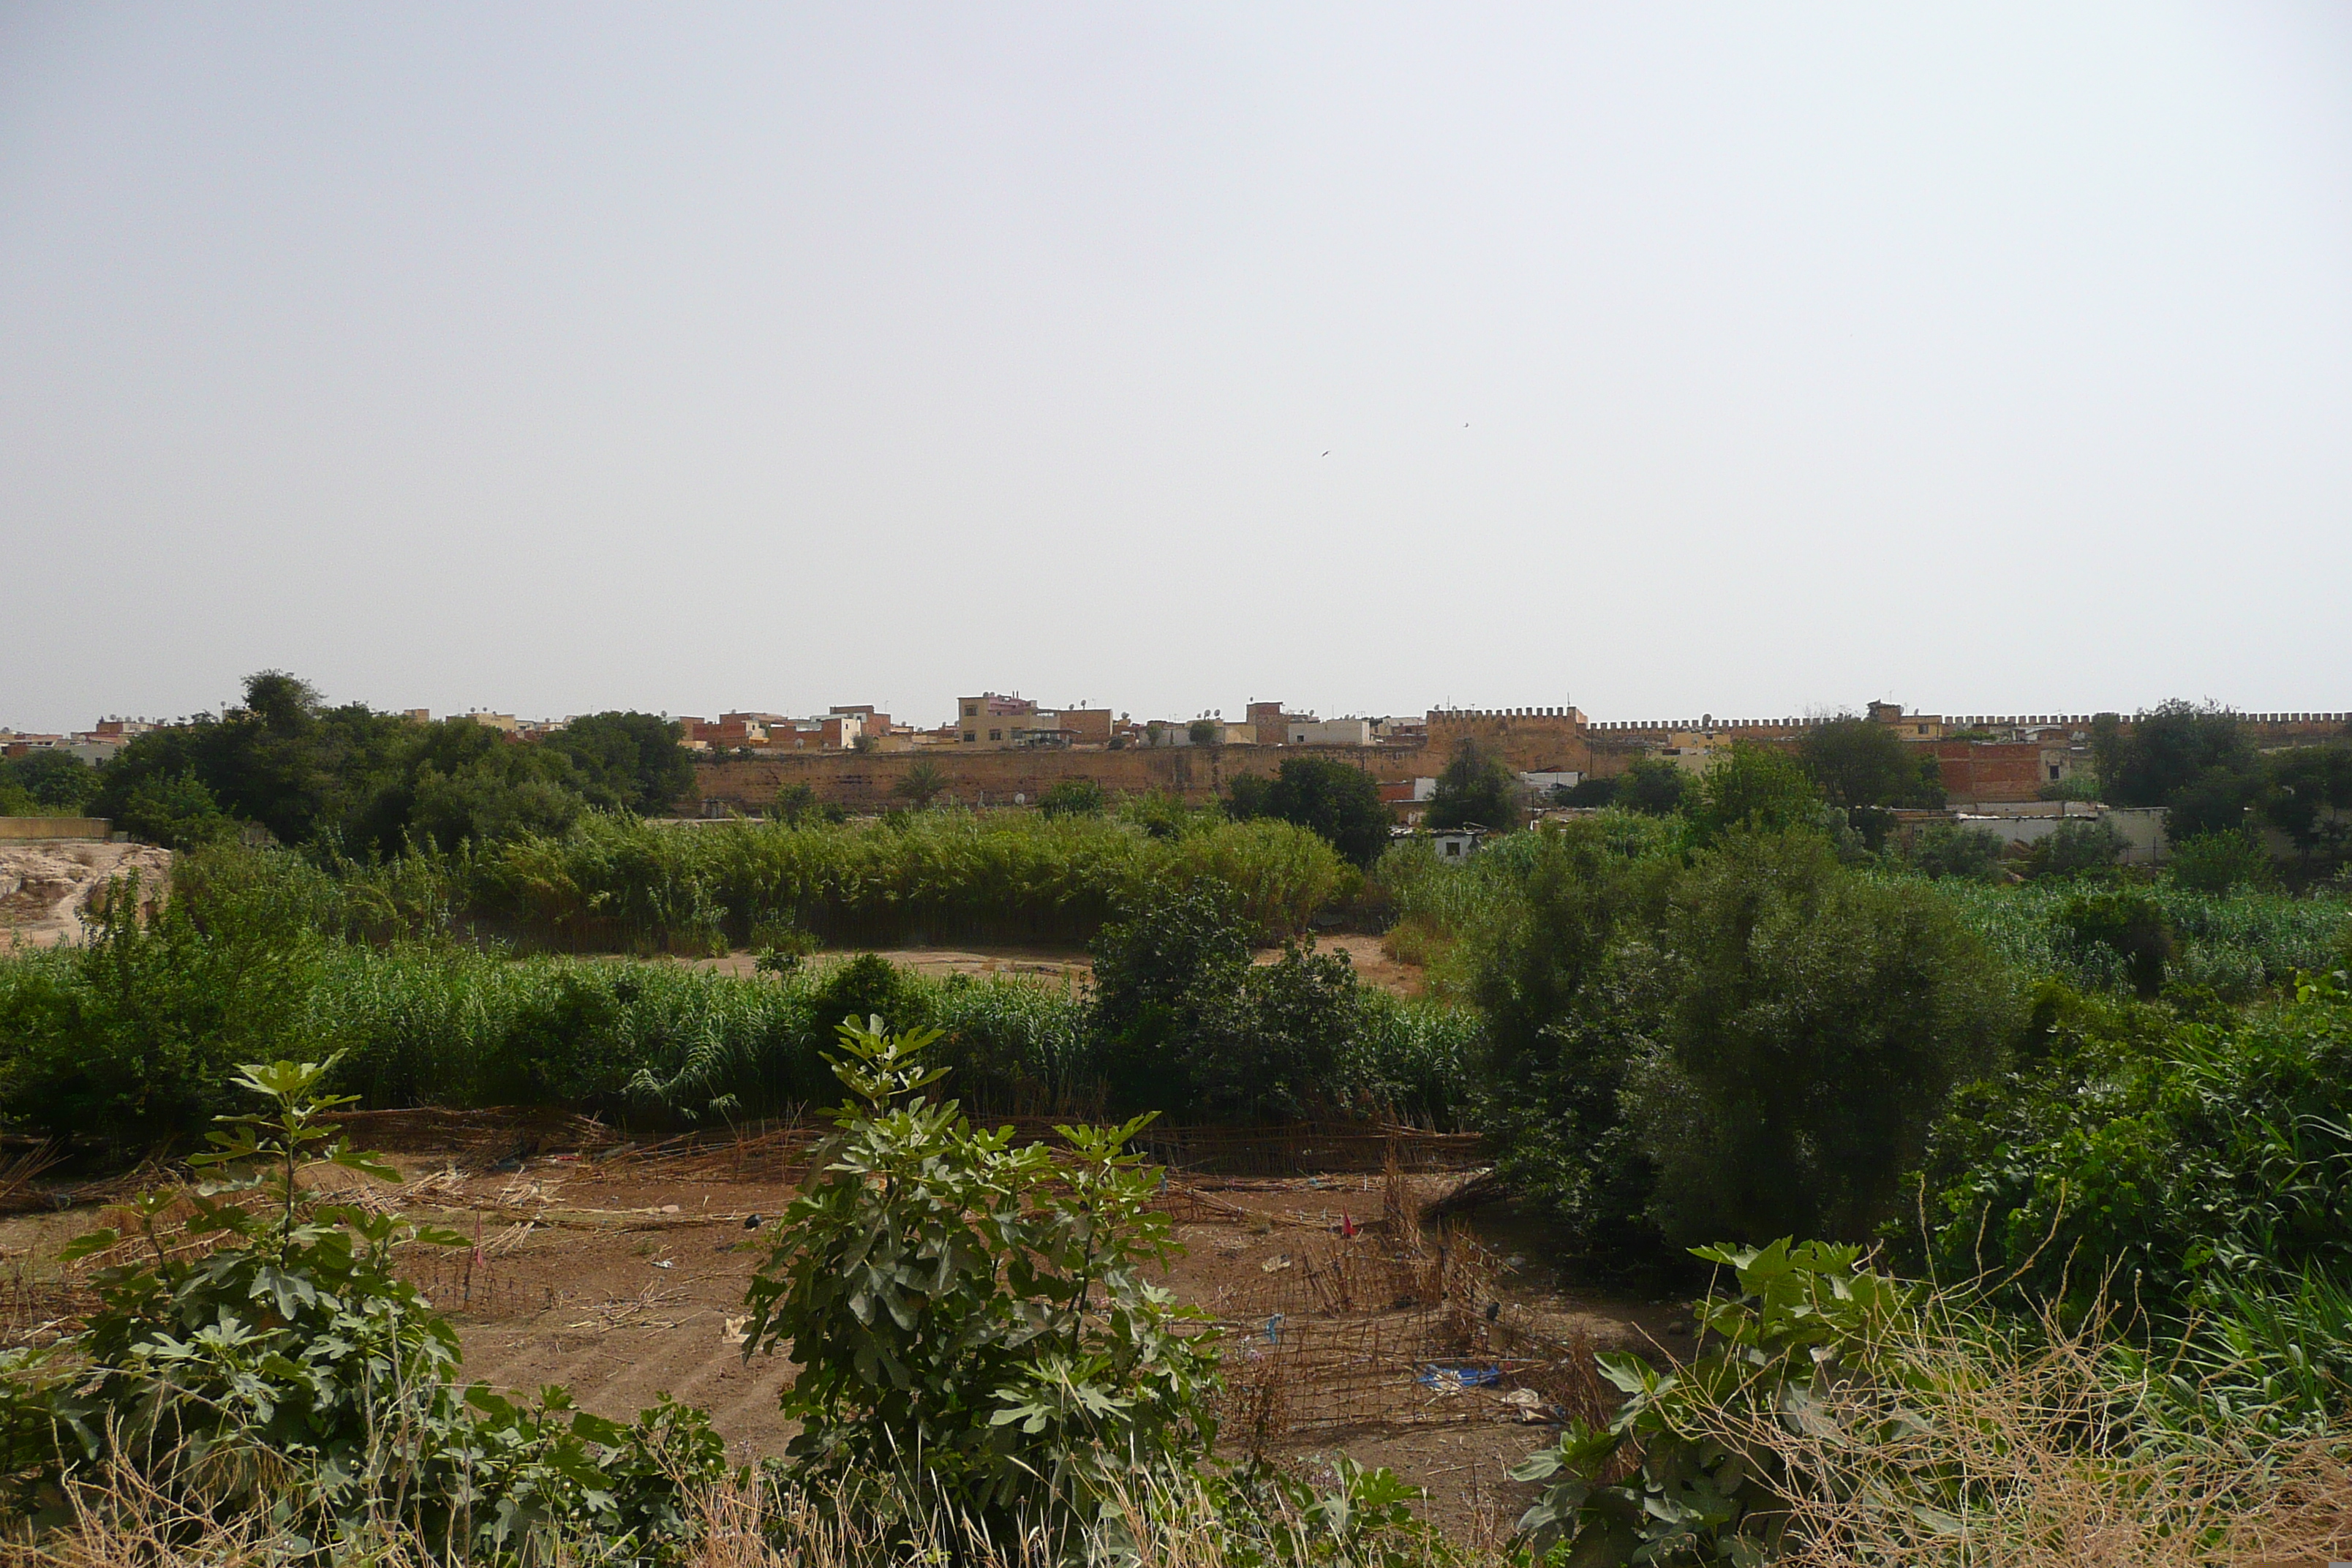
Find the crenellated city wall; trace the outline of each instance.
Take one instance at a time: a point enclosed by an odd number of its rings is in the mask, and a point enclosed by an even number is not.
[[[1237,775],[1271,775],[1286,757],[1313,756],[1341,762],[1386,784],[1437,775],[1460,742],[1468,738],[1516,770],[1611,776],[1671,736],[1699,732],[1789,746],[1826,718],[1695,719],[1590,722],[1574,707],[1429,710],[1423,742],[1318,747],[1249,745],[971,751],[933,746],[902,752],[797,752],[701,763],[697,769],[698,793],[684,808],[760,812],[790,784],[807,784],[819,801],[859,812],[882,811],[904,801],[898,784],[915,766],[928,763],[944,779],[947,797],[971,806],[1033,803],[1059,781],[1087,778],[1112,795],[1170,794],[1195,805],[1219,798]],[[1951,730],[2004,731],[2052,727],[2088,730],[2090,714],[1907,715],[1894,725],[1900,734],[1910,721],[1927,722],[1937,732],[1905,739],[1934,747],[1955,798],[2008,798],[2001,791],[2023,790],[2030,799],[2037,771],[2046,779],[2047,761],[2034,743],[1951,742],[1942,736]],[[2260,746],[2304,743],[2342,735],[2352,722],[2348,713],[2263,713],[2240,715]]]

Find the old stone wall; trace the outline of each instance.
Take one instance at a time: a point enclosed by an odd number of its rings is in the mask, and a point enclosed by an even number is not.
[[[1430,710],[1427,715],[1427,740],[1422,776],[1439,771],[1462,740],[1468,739],[1521,772],[1593,771],[1593,756],[1585,721],[1573,709],[1559,708],[1489,710]]]

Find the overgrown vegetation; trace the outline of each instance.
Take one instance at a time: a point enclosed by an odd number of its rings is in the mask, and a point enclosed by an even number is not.
[[[923,1092],[948,1074],[920,1059],[933,1033],[889,1034],[877,1017],[840,1025],[842,1054],[835,1068],[852,1096],[836,1114],[837,1133],[812,1157],[818,1173],[793,1202],[750,1290],[747,1355],[761,1350],[788,1352],[800,1369],[782,1403],[800,1428],[786,1456],[794,1480],[869,1506],[915,1507],[917,1521],[934,1510],[994,1539],[1039,1531],[1055,1545],[1097,1519],[1125,1491],[1189,1478],[1213,1443],[1214,1342],[1204,1312],[1180,1306],[1142,1271],[1178,1251],[1166,1217],[1150,1206],[1157,1177],[1124,1149],[1150,1116],[1114,1128],[1064,1127],[1060,1159],[1038,1143],[1014,1148],[1010,1131],[977,1131],[953,1103]]]
[[[681,727],[652,714],[612,712],[583,716],[541,742],[522,745],[467,717],[424,724],[359,704],[328,705],[310,684],[273,669],[248,678],[241,708],[158,728],[135,737],[100,770],[81,805],[141,837],[173,848],[216,841],[249,823],[286,845],[331,844],[381,858],[414,844],[441,847],[564,831],[593,809],[644,814],[664,810],[691,784],[691,762],[680,745]]]
[[[1388,847],[1392,819],[1371,776],[1363,770],[1330,759],[1286,758],[1272,779],[1246,773],[1237,776],[1230,786],[1226,808],[1236,821],[1267,818],[1284,821],[1317,833],[1352,864],[1369,868]]]
[[[337,1052],[336,1084],[373,1106],[561,1104],[639,1125],[677,1127],[793,1113],[826,1094],[830,1020],[875,1013],[940,1031],[959,1094],[982,1105],[1025,1112],[1093,1102],[1119,1079],[1120,1028],[1103,1021],[1133,1012],[1118,954],[1145,937],[1107,935],[1102,994],[1019,979],[924,978],[874,957],[805,963],[806,929],[769,923],[757,932],[769,955],[756,978],[735,978],[667,963],[512,954],[404,929],[447,930],[446,887],[457,873],[413,861],[340,879],[287,852],[221,847],[182,857],[168,900],[120,884],[88,945],[0,956],[0,1117],[26,1131],[100,1140],[129,1151],[191,1133],[234,1100],[236,1063],[307,1047]],[[1159,981],[1205,999],[1181,1034],[1157,1037],[1189,1063],[1186,1093],[1150,1106],[1193,1116],[1279,1117],[1309,1109],[1355,1108],[1438,1121],[1456,1116],[1466,1098],[1467,1021],[1448,1011],[1366,994],[1341,959],[1294,948],[1275,964],[1250,965],[1258,928],[1232,884],[1206,871],[1134,900],[1129,934],[1195,907],[1213,910],[1222,965],[1163,971]],[[1219,832],[1171,841],[1098,823],[1084,830],[1166,866],[1216,865]],[[1309,867],[1333,865],[1328,850],[1308,837]],[[1271,1079],[1252,1065],[1260,1058],[1288,1064]]]
[[[1401,1563],[1442,1552],[1376,1471],[1317,1498],[1278,1476],[1209,1466],[1209,1346],[1142,1273],[1168,1238],[1129,1146],[1149,1113],[1262,1121],[1349,1111],[1480,1128],[1507,1184],[1586,1268],[1671,1283],[1716,1268],[1688,1363],[1606,1363],[1626,1402],[1605,1430],[1572,1428],[1526,1468],[1547,1488],[1515,1549],[1524,1563],[2204,1562],[2336,1548],[2352,1355],[2352,900],[2338,884],[2334,750],[2254,754],[2227,715],[2174,708],[2100,735],[2105,778],[2173,816],[2179,856],[2162,873],[2124,866],[2104,825],[2067,822],[2021,861],[1959,829],[1896,846],[1889,814],[1928,790],[1874,726],[1820,726],[1801,756],[1737,745],[1700,776],[1659,764],[1629,772],[1599,815],[1496,837],[1460,865],[1409,843],[1372,853],[1360,773],[1286,772],[1216,812],[1066,792],[1036,815],[923,810],[851,826],[798,802],[765,824],[653,825],[619,809],[536,818],[536,779],[418,754],[398,854],[346,835],[357,797],[304,784],[333,745],[365,754],[367,725],[263,689],[240,718],[235,798],[166,747],[124,800],[188,842],[167,900],[120,887],[88,946],[0,958],[0,1113],[13,1128],[144,1150],[265,1094],[276,1109],[216,1142],[221,1189],[145,1198],[103,1251],[102,1309],[65,1348],[9,1361],[0,1409],[22,1500],[61,1507],[83,1478],[142,1467],[181,1539],[226,1520],[313,1552],[397,1538],[439,1556],[659,1558],[755,1489],[681,1406],[623,1426],[458,1386],[445,1326],[393,1277],[391,1256],[437,1238],[296,1180],[329,1090],[378,1103],[559,1103],[664,1129],[794,1112],[851,1088],[820,1171],[779,1229],[751,1302],[754,1346],[790,1351],[801,1438],[749,1507],[775,1550],[817,1551],[813,1499],[856,1510],[869,1562],[927,1550],[967,1561],[1018,1535],[1064,1552],[1138,1553],[1153,1531],[1178,1531],[1217,1562]],[[811,959],[817,942],[989,937],[1090,942],[1091,985],[922,978],[876,957]],[[1317,913],[1343,905],[1388,922],[1391,948],[1429,964],[1430,1002],[1367,990],[1344,957],[1297,940]],[[1121,1125],[1066,1128],[1055,1154],[974,1126],[962,1109],[1109,1108]],[[482,944],[761,954],[753,976]],[[1511,781],[1472,748],[1445,787],[1450,814]],[[295,827],[303,852],[215,843],[272,812]]]
[[[1217,1348],[1205,1319],[1143,1279],[1142,1267],[1178,1250],[1152,1200],[1159,1178],[1123,1149],[1141,1125],[1062,1128],[1063,1153],[977,1129],[929,1090],[943,1074],[920,1057],[933,1036],[892,1034],[877,1019],[844,1019],[835,1070],[852,1094],[747,1293],[746,1357],[788,1346],[800,1366],[782,1402],[802,1426],[789,1453],[731,1471],[702,1411],[667,1401],[625,1425],[578,1411],[560,1386],[526,1402],[458,1378],[460,1345],[449,1323],[394,1267],[408,1247],[465,1245],[457,1233],[414,1225],[356,1193],[324,1201],[324,1172],[363,1184],[397,1174],[325,1130],[327,1062],[246,1065],[236,1083],[269,1101],[267,1112],[229,1117],[194,1164],[215,1180],[135,1198],[129,1235],[107,1228],[78,1238],[68,1255],[97,1260],[98,1307],[57,1344],[0,1355],[0,1523],[23,1545],[176,1561],[499,1563],[676,1563],[749,1526],[757,1555],[864,1567],[905,1561],[1129,1561],[1163,1529],[1201,1545],[1206,1562],[1399,1568],[1451,1555],[1403,1507],[1412,1493],[1386,1472],[1342,1467],[1339,1489],[1319,1497],[1283,1474],[1210,1468]]]
[[[449,1323],[394,1268],[407,1247],[465,1245],[457,1232],[415,1226],[363,1203],[320,1201],[318,1172],[333,1166],[362,1179],[394,1174],[320,1125],[338,1100],[321,1092],[327,1062],[244,1066],[235,1086],[268,1101],[266,1112],[231,1117],[192,1163],[211,1178],[193,1187],[142,1193],[128,1206],[135,1230],[86,1233],[66,1256],[96,1259],[97,1307],[58,1344],[0,1353],[0,1439],[14,1510],[53,1523],[98,1505],[109,1485],[135,1475],[136,1493],[179,1521],[171,1547],[192,1547],[217,1524],[261,1521],[283,1560],[328,1562],[405,1536],[436,1557],[530,1560],[546,1552],[558,1531],[594,1539],[609,1560],[660,1562],[685,1542],[689,1494],[721,1479],[724,1451],[700,1412],[666,1403],[628,1425],[574,1411],[560,1388],[521,1404],[486,1387],[459,1385],[460,1346]]]

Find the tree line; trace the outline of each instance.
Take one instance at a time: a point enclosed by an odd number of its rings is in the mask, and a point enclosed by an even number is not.
[[[615,710],[583,716],[540,742],[520,744],[466,717],[425,723],[356,703],[330,705],[311,684],[282,671],[266,670],[246,679],[242,706],[138,734],[111,760],[95,768],[62,752],[37,753],[10,761],[0,783],[0,811],[72,811],[110,818],[122,830],[169,847],[185,847],[236,837],[251,826],[290,847],[333,839],[351,853],[390,858],[413,845],[449,849],[466,841],[563,833],[589,809],[659,814],[689,791],[693,774],[680,724],[653,714]]]

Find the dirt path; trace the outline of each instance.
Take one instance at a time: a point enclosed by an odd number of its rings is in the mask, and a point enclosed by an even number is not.
[[[979,977],[1010,975],[1075,987],[1085,986],[1092,978],[1091,958],[1084,949],[1046,946],[976,944],[970,947],[848,948],[825,950],[810,962],[822,964],[869,951],[899,966],[937,978],[961,973]],[[1356,933],[1321,933],[1312,942],[1318,951],[1345,952],[1362,983],[1408,996],[1423,994],[1423,971],[1387,955],[1379,937]],[[740,977],[755,975],[758,954],[746,950],[724,957],[676,961],[696,968]],[[1283,950],[1275,947],[1259,950],[1255,958],[1261,964],[1277,962]]]

